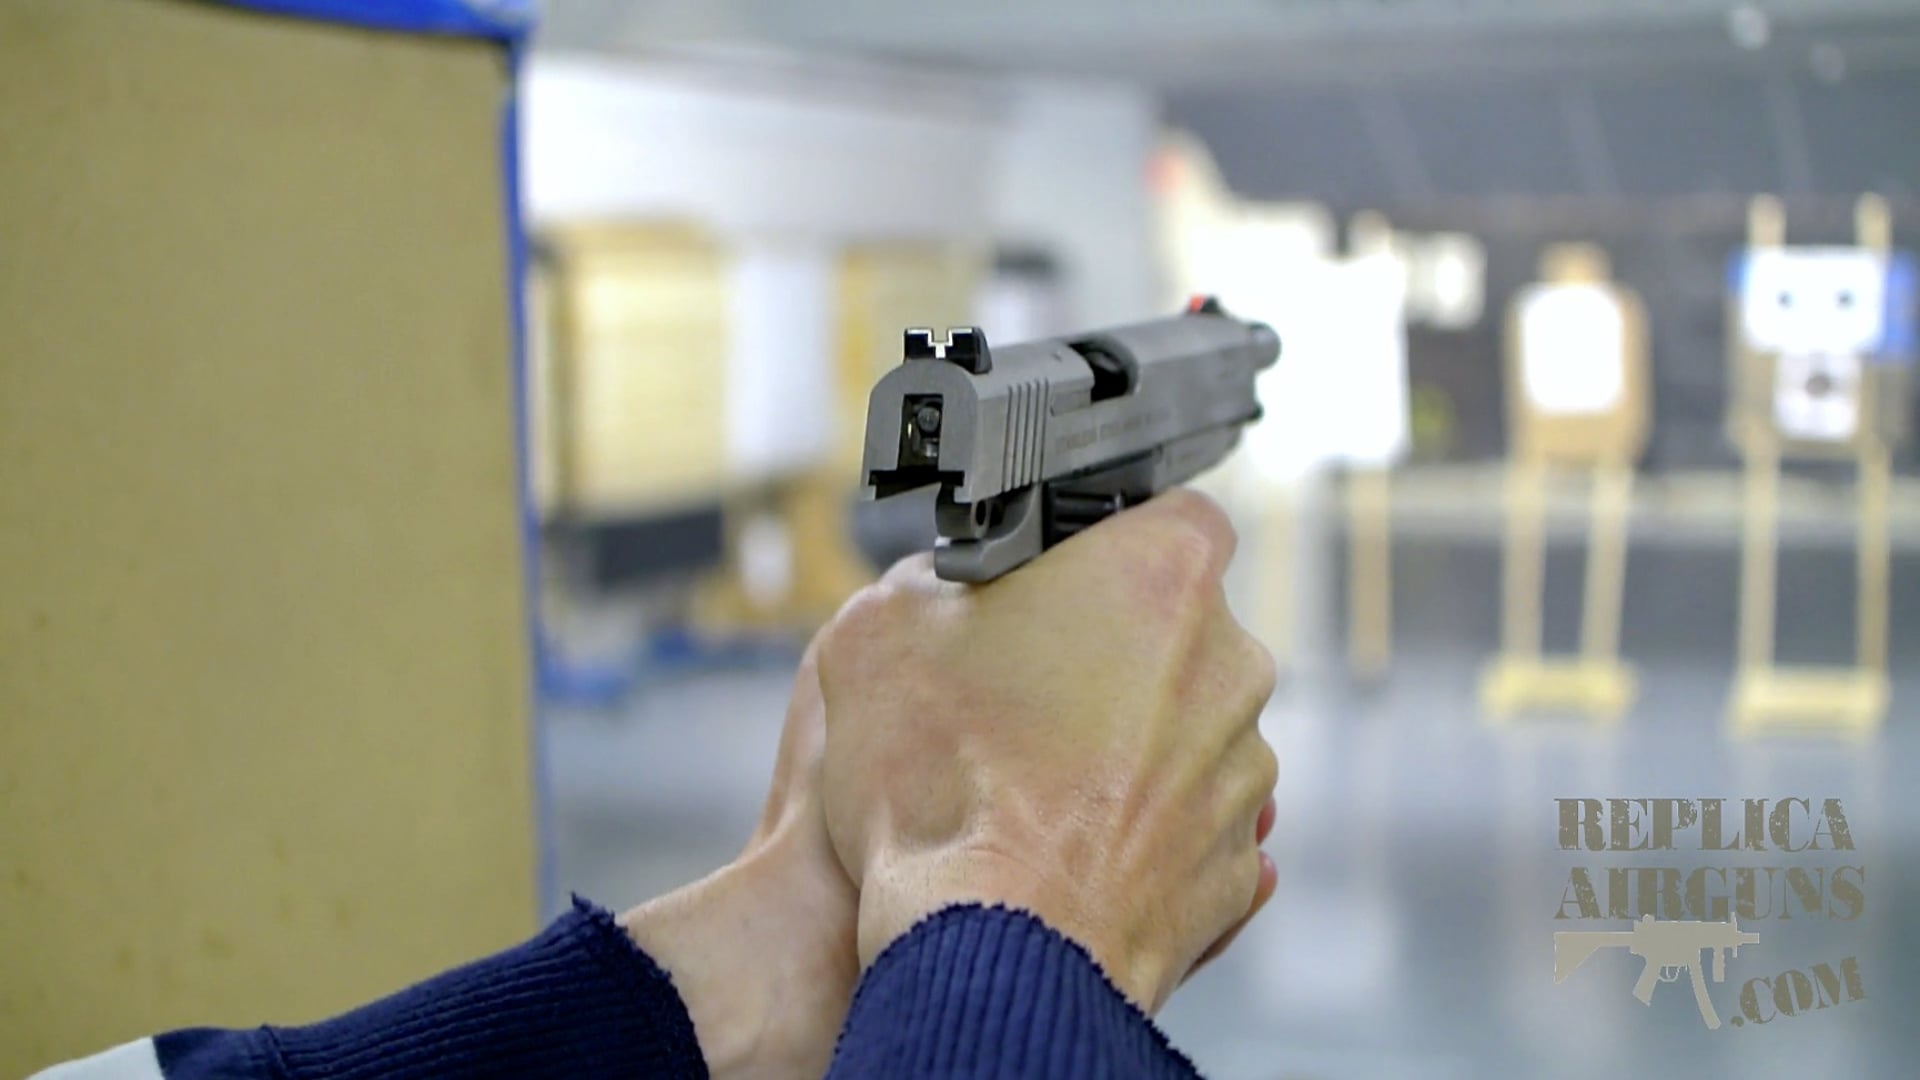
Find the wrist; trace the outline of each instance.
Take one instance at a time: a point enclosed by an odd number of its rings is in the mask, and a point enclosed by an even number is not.
[[[804,988],[824,988],[853,979],[851,954],[837,966],[830,942],[821,941],[812,924],[831,925],[832,912],[851,906],[851,885],[814,872],[810,854],[776,836],[708,877],[628,911],[617,920],[632,940],[669,974],[693,1022],[700,1048],[712,1077],[796,1075],[823,1070],[821,1024],[836,1030],[846,1002],[812,1001]],[[831,1031],[823,1046],[831,1052]]]
[[[877,858],[870,863],[861,885],[858,930],[858,950],[862,970],[870,966],[887,947],[929,917],[956,905],[975,903],[1025,912],[1086,950],[1117,989],[1144,1012],[1153,1014],[1164,1001],[1175,981],[1175,962],[1165,944],[1126,929],[1112,908],[1089,904],[1090,893],[996,853],[981,851],[939,852]]]
[[[724,997],[721,986],[736,973],[734,957],[719,939],[721,926],[738,921],[744,900],[742,871],[731,865],[707,877],[625,912],[617,920],[632,941],[668,974],[693,1023],[699,1047],[712,1075],[719,1076],[755,1056],[759,1020],[770,1006],[755,979],[742,980]]]

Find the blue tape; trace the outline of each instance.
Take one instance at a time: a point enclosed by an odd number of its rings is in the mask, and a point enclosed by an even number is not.
[[[535,20],[534,0],[215,0],[226,5],[273,14],[407,33],[494,38],[503,41],[519,41],[532,30]]]
[[[522,571],[527,639],[532,671],[529,708],[529,751],[536,851],[535,900],[543,918],[557,913],[563,900],[559,890],[555,853],[553,804],[545,728],[549,651],[541,620],[540,523],[532,492],[530,373],[528,365],[526,291],[529,250],[523,212],[518,91],[525,51],[523,38],[508,41],[510,91],[502,108],[500,147],[508,263],[507,285],[511,328],[512,386],[516,473],[516,501],[522,540]]]
[[[1905,251],[1894,252],[1889,259],[1885,283],[1886,307],[1880,362],[1904,366],[1914,364],[1920,345],[1920,312],[1916,312],[1916,304],[1920,302],[1920,290],[1916,290],[1916,282],[1920,277],[1913,254]]]

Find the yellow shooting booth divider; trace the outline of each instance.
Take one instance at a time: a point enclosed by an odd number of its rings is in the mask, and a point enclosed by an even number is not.
[[[500,139],[509,68],[497,43],[379,33],[158,0],[11,0],[0,12],[0,416],[0,1075],[13,1075],[162,1028],[315,1019],[526,935],[537,925],[526,635]]]
[[[672,512],[711,501],[726,485],[727,255],[715,238],[688,224],[658,222],[550,225],[539,234],[545,256],[534,276],[537,313],[532,362],[542,511],[579,521]]]
[[[858,487],[867,394],[878,376],[901,360],[901,335],[910,324],[965,324],[982,263],[978,255],[929,242],[864,243],[841,252],[835,289],[833,435],[825,453],[781,471],[748,472],[729,458],[727,398],[751,372],[729,371],[738,245],[688,223],[630,221],[557,224],[542,229],[534,360],[537,491],[543,512],[580,521],[674,512],[720,499],[727,533],[725,563],[696,592],[690,614],[699,629],[714,635],[812,630],[874,575],[853,544],[851,513]],[[785,539],[788,566],[773,587],[755,577],[752,541],[768,524]]]
[[[1591,244],[1563,244],[1548,248],[1541,258],[1541,281],[1518,294],[1509,315],[1507,385],[1512,444],[1506,485],[1500,653],[1487,665],[1481,684],[1482,707],[1493,720],[1528,710],[1573,710],[1605,723],[1620,718],[1637,696],[1637,677],[1618,652],[1634,463],[1644,447],[1652,414],[1646,319],[1637,295],[1610,281],[1606,253]],[[1571,467],[1589,475],[1589,530],[1579,655],[1565,658],[1544,657],[1542,615],[1549,473],[1554,467]]]

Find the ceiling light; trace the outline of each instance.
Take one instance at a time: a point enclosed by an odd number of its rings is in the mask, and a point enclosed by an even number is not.
[[[1756,50],[1764,47],[1770,39],[1770,20],[1764,12],[1752,5],[1741,5],[1731,9],[1728,14],[1728,31],[1734,42],[1743,49]]]

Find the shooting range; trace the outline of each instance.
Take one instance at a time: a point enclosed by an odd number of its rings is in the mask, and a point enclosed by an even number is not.
[[[1855,206],[1855,244],[1850,247],[1788,246],[1782,203],[1770,196],[1755,197],[1748,211],[1748,245],[1737,276],[1736,325],[1729,333],[1735,376],[1728,428],[1740,448],[1746,480],[1741,572],[1740,651],[1729,716],[1735,731],[1745,736],[1774,727],[1815,727],[1842,734],[1867,732],[1883,722],[1888,705],[1887,651],[1890,556],[1888,510],[1892,450],[1905,436],[1911,407],[1909,365],[1893,329],[1914,303],[1911,264],[1892,259],[1889,211],[1884,198],[1868,193]],[[1828,667],[1777,664],[1775,627],[1778,616],[1776,524],[1779,476],[1784,462],[1845,460],[1853,466],[1857,496],[1855,547],[1857,581],[1853,663]]]
[[[931,616],[859,640],[858,656],[932,657],[945,617],[1004,620],[944,656],[993,662],[958,688],[895,662],[834,699],[873,705],[891,754],[819,776],[969,793],[970,732],[1048,739],[1179,695],[1139,689],[1194,624],[1156,624],[1155,589],[1175,593],[1275,691],[1234,714],[1235,748],[1273,750],[1272,898],[1227,950],[1147,1012],[1167,1044],[1217,1080],[1609,1076],[1910,1079],[1920,986],[1920,805],[1903,797],[1920,764],[1920,7],[1911,0],[1224,1],[1184,5],[1068,0],[952,5],[852,0],[3,0],[0,37],[0,1076],[22,1076],[171,1029],[309,1026],[535,936],[584,900],[620,914],[742,864],[769,827],[821,820],[765,814],[777,760],[838,743],[786,725],[808,647],[905,558]],[[1216,583],[1211,529],[1164,560],[1072,556],[1175,485],[1215,501],[1235,535]],[[1112,839],[1032,862],[1033,880],[1092,890],[1117,870],[1177,879]],[[1032,821],[1105,824],[1130,805],[1034,750],[1036,785],[1086,796]],[[1127,760],[1167,763],[1227,712],[1181,707],[1179,732]],[[1112,731],[1074,745],[1086,774],[1130,750]],[[1031,586],[1048,559],[1084,575],[1056,594]],[[834,887],[858,859],[828,838]],[[811,791],[810,757],[781,789]]]

